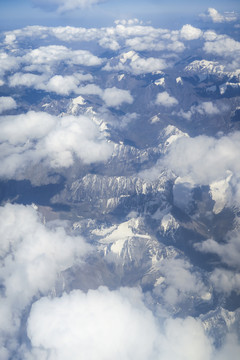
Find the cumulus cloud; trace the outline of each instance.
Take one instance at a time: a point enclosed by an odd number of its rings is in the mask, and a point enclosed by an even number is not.
[[[44,81],[48,80],[46,75],[40,75],[29,73],[24,73],[18,72],[8,78],[10,87],[23,86],[29,87],[33,87],[36,89],[42,89],[44,86]]]
[[[74,161],[74,157],[78,157],[85,163],[89,163],[106,160],[112,154],[112,145],[102,138],[96,126],[91,119],[85,116],[76,117],[72,116],[56,117],[43,112],[35,112],[31,111],[26,114],[22,114],[14,116],[4,116],[0,118],[0,140],[1,158],[2,164],[0,174],[3,177],[14,177],[18,174],[24,174],[24,169],[29,166],[43,162],[46,166],[51,168],[68,167],[72,165]]]
[[[98,41],[100,42],[98,42],[101,47],[110,49],[114,51],[119,50],[121,48],[118,42],[114,39],[109,36],[110,37],[103,37]]]
[[[181,111],[176,114],[188,120],[190,120],[193,115],[197,115],[199,114],[203,116],[213,116],[219,114],[225,110],[227,108],[221,105],[217,106],[217,105],[212,103],[211,101],[206,101],[208,102],[203,102],[200,104],[191,106],[190,110],[189,110],[185,112],[181,110]]]
[[[192,40],[199,39],[202,35],[203,34],[201,30],[201,29],[193,27],[192,25],[188,24],[187,24],[183,26],[180,32],[181,37],[186,40]]]
[[[15,73],[13,76],[9,77],[9,85],[13,87],[20,86],[32,87],[38,90],[43,90],[47,92],[53,92],[60,95],[64,96],[68,96],[72,93],[78,94],[97,95],[104,101],[107,106],[112,107],[118,107],[125,103],[131,104],[133,102],[133,98],[129,90],[123,90],[115,87],[107,88],[103,90],[98,86],[94,84],[89,84],[85,85],[83,83],[94,80],[90,74],[85,74],[77,73],[70,75],[64,76],[60,75],[56,75],[49,78],[45,75],[39,75],[28,73]]]
[[[211,41],[206,41],[204,45],[203,50],[207,53],[208,53],[220,56],[227,58],[227,57],[231,57],[235,58],[236,56],[240,51],[240,42],[237,41],[227,36],[223,35],[222,36],[218,36],[215,40]]]
[[[235,132],[228,135],[217,138],[202,136],[198,136],[194,138],[186,137],[182,137],[178,139],[169,146],[168,151],[163,162],[167,167],[172,169],[178,176],[185,177],[183,176],[189,177],[197,184],[205,185],[210,184],[214,181],[219,180],[226,177],[227,172],[232,171],[235,175],[240,174],[239,162],[237,161],[240,151],[240,132]]]
[[[109,88],[105,89],[103,93],[102,98],[105,102],[107,106],[117,107],[121,105],[121,104],[125,102],[130,104],[133,103],[133,98],[128,90],[124,90],[113,87],[114,88]]]
[[[13,87],[22,86],[31,87],[37,90],[43,90],[47,92],[52,92],[56,93],[60,95],[67,96],[73,93],[80,94],[78,93],[84,92],[84,88],[88,89],[88,94],[101,94],[101,89],[95,85],[89,85],[82,86],[87,82],[91,82],[93,79],[92,75],[88,74],[76,73],[71,74],[73,75],[65,75],[67,76],[58,75],[50,76],[46,74],[40,75],[29,73],[22,73],[18,72],[8,78],[9,86]],[[88,86],[88,88],[85,87]]]
[[[69,65],[79,65],[92,66],[101,65],[102,61],[103,60],[94,55],[88,50],[72,50],[64,46],[60,45],[50,45],[48,46],[44,46],[34,49],[29,52],[23,57],[22,62],[33,64],[39,64],[37,65],[46,64],[58,63],[64,61]]]
[[[238,231],[229,232],[225,239],[225,242],[221,243],[219,243],[215,240],[213,239],[209,239],[200,243],[196,243],[196,248],[202,252],[208,253],[212,253],[216,254],[220,257],[222,262],[239,270],[240,269],[239,258],[240,248],[239,233]]]
[[[164,156],[157,163],[154,167],[144,172],[144,176],[151,179],[156,179],[163,170],[167,169],[173,172],[173,176],[176,176],[175,185],[179,184],[178,187],[183,195],[182,183],[184,188],[205,185],[209,185],[212,198],[215,202],[213,212],[217,214],[222,211],[225,206],[235,206],[239,209],[240,199],[240,168],[238,160],[240,151],[240,133],[237,131],[227,135],[223,135],[216,138],[205,136],[198,136],[194,138],[185,136],[177,137],[173,142],[171,138],[168,142]],[[213,240],[209,240],[202,249],[210,252],[211,248],[222,257],[225,250],[231,252],[231,247],[235,248],[235,242],[231,242],[225,247],[217,243]]]
[[[228,13],[220,14],[216,9],[212,8],[208,8],[207,13],[205,14],[201,14],[201,17],[205,18],[210,19],[215,23],[219,23],[235,21],[237,20],[237,17],[235,13]]]
[[[64,46],[56,45],[52,45],[48,46],[43,46],[26,52],[26,54],[18,58],[17,64],[23,64],[22,72],[17,72],[13,75],[9,76],[8,82],[11,87],[22,86],[32,87],[38,90],[42,90],[50,92],[54,92],[61,95],[68,95],[73,92],[77,94],[80,83],[82,86],[87,82],[91,82],[93,79],[92,75],[88,74],[84,74],[73,69],[71,75],[66,75],[58,74],[57,69],[59,65],[67,65],[69,70],[77,65],[88,66],[98,66],[102,64],[102,60],[88,51],[86,50],[71,50]],[[6,70],[10,69],[5,66]]]
[[[85,294],[80,291],[73,291],[69,295],[65,294],[60,298],[56,299],[43,298],[33,305],[28,322],[28,335],[33,347],[31,351],[34,359],[45,359],[48,355],[48,360],[65,360],[70,357],[75,360],[80,354],[85,358],[93,360],[97,359],[101,360],[113,358],[117,360],[124,359],[164,359],[169,360],[175,358],[189,360],[193,358],[197,360],[210,360],[212,349],[210,342],[206,336],[200,322],[190,317],[185,319],[169,319],[161,326],[144,304],[141,292],[136,289],[123,288],[116,291],[110,291],[106,288],[102,287],[96,290],[91,290]]]
[[[161,93],[156,94],[158,95],[157,96],[155,103],[158,105],[160,105],[166,107],[170,107],[174,106],[178,104],[178,100],[175,98],[171,96],[165,91]]]
[[[162,296],[166,304],[169,304],[173,306],[183,301],[188,297],[193,296],[198,296],[204,299],[208,294],[208,301],[211,297],[211,294],[209,293],[200,273],[189,264],[186,260],[174,258],[172,259],[164,259],[158,263],[157,267],[161,274],[160,281],[161,284],[155,288],[154,292]]]
[[[1,238],[0,253],[1,257],[0,264],[1,291],[0,296],[0,311],[1,315],[0,334],[0,344],[4,347],[14,351],[18,345],[17,336],[20,326],[22,313],[26,307],[31,304],[33,297],[37,297],[48,294],[54,287],[59,274],[81,260],[92,248],[80,237],[73,237],[67,234],[64,228],[60,225],[54,224],[44,225],[36,210],[29,206],[7,204],[3,207],[0,207],[0,234]]]
[[[116,65],[114,60],[114,64],[111,63],[111,61],[107,63],[103,69],[103,70],[110,71],[123,71],[132,73],[136,75],[144,74],[159,71],[167,67],[165,60],[151,57],[147,58],[143,58],[138,55],[135,51],[130,51],[122,54],[119,58],[117,65]]]
[[[171,38],[169,39],[162,38],[162,36],[157,37],[153,36],[151,34],[147,36],[136,37],[130,38],[126,40],[126,45],[132,49],[138,51],[162,51],[166,50],[175,52],[179,53],[183,51],[185,49],[185,45],[180,41],[176,40],[171,41]]]
[[[1,113],[5,111],[17,108],[17,105],[15,101],[12,97],[0,97],[0,113]]]
[[[15,56],[15,57],[10,55],[3,51],[0,51],[0,76],[4,76],[7,71],[16,70],[20,65],[20,57]]]
[[[214,270],[210,276],[210,279],[214,286],[214,289],[220,292],[227,293],[225,294],[230,295],[232,291],[234,291],[238,293],[240,293],[240,274],[233,271],[218,268]]]

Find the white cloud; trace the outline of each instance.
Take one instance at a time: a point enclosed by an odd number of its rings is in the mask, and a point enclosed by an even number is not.
[[[116,40],[111,38],[112,37],[102,37],[99,41],[99,45],[104,48],[108,48],[114,51],[115,51],[120,49],[120,45],[119,44]]]
[[[94,55],[90,52],[86,50],[72,50],[64,46],[60,45],[50,45],[48,46],[43,46],[30,51],[23,57],[22,61],[31,64],[47,64],[58,63],[64,61],[69,65],[79,65],[92,66],[101,65],[102,61],[103,60]]]
[[[97,290],[90,290],[86,294],[80,291],[74,291],[57,299],[43,298],[33,305],[28,322],[28,335],[33,347],[32,354],[35,360],[42,359],[56,360],[77,359],[80,355],[86,359],[96,360],[111,359],[137,359],[141,360],[152,359],[158,360],[163,359],[170,360],[176,358],[180,360],[210,360],[212,349],[210,342],[204,333],[203,327],[199,321],[189,317],[185,319],[169,319],[160,327],[153,315],[144,305],[141,292],[136,289],[123,288],[114,292],[102,287]],[[42,354],[36,355],[41,348]]]
[[[197,105],[193,110],[202,115],[215,115],[220,113],[220,111],[217,106],[212,103],[213,102],[207,101],[209,102],[204,102],[199,105]]]
[[[17,108],[17,105],[15,101],[12,97],[0,97],[0,113],[4,112],[4,111],[13,109]]]
[[[129,52],[121,54],[119,58],[119,62],[115,65],[110,62],[109,61],[103,69],[103,70],[110,71],[124,71],[132,73],[136,75],[144,74],[159,71],[167,67],[165,60],[151,57],[147,58],[143,58],[138,55],[135,51],[129,51]]]
[[[240,42],[237,41],[231,38],[224,35],[222,36],[218,36],[215,40],[211,41],[206,41],[204,45],[203,50],[207,53],[212,53],[210,54],[218,55],[224,57],[231,57],[235,58],[236,56],[240,51]]]
[[[162,280],[161,285],[155,288],[154,292],[157,294],[162,296],[164,300],[167,305],[169,304],[174,306],[192,296],[199,297],[204,297],[207,293],[211,299],[211,296],[203,282],[201,274],[195,270],[193,268],[186,260],[174,258],[172,259],[164,259],[158,263],[157,268],[160,271]]]
[[[199,114],[203,116],[212,116],[217,115],[226,110],[226,107],[220,104],[219,106],[218,106],[210,101],[206,101],[208,102],[203,102],[198,105],[195,105],[191,106],[190,110],[189,110],[185,112],[182,110],[175,115],[180,116],[188,120],[190,120],[193,115]]]
[[[67,96],[72,93],[76,93],[77,94],[88,90],[88,94],[96,94],[98,95],[102,93],[101,89],[95,85],[90,85],[82,86],[87,82],[91,82],[94,78],[89,74],[73,73],[72,75],[68,75],[64,76],[60,75],[49,76],[46,74],[42,75],[38,75],[30,73],[20,73],[18,72],[11,76],[10,76],[8,80],[11,87],[21,86],[32,87],[38,90],[43,90],[47,92],[52,92],[56,93],[60,95]]]
[[[158,95],[157,96],[155,103],[158,105],[160,105],[166,107],[170,107],[174,106],[178,104],[178,100],[175,98],[171,96],[165,91],[161,93],[156,94]]]
[[[13,75],[9,77],[9,85],[12,87],[20,86],[33,87],[36,89],[42,89],[44,86],[44,81],[48,80],[46,75],[38,75],[30,73],[24,73],[18,72]]]
[[[231,271],[224,269],[215,269],[210,276],[210,279],[214,286],[214,289],[220,292],[224,292],[228,295],[230,295],[232,291],[236,291],[234,292],[240,293],[240,274],[235,272],[236,271]]]
[[[65,230],[61,226],[51,229],[43,225],[36,211],[31,206],[15,205],[8,204],[0,208],[1,238],[1,249],[0,247],[1,261],[0,274],[4,281],[4,291],[10,303],[14,303],[18,306],[24,307],[38,291],[44,293],[53,287],[58,273],[70,267],[77,259],[86,254],[90,247],[84,243],[83,239],[79,237],[72,237],[66,234]]]
[[[212,253],[216,254],[220,257],[222,262],[233,267],[237,269],[240,269],[239,258],[240,248],[239,233],[238,231],[234,231],[229,233],[227,235],[224,243],[219,243],[215,240],[214,239],[210,239],[206,240],[201,243],[196,243],[196,247],[199,251],[207,253]]]
[[[91,119],[85,116],[76,117],[72,116],[57,117],[41,112],[37,113],[32,111],[26,114],[22,114],[14,116],[4,116],[0,118],[0,143],[2,165],[0,171],[0,175],[4,177],[9,177],[24,176],[26,167],[43,162],[45,166],[55,168],[64,167],[68,167],[73,164],[75,156],[81,159],[84,163],[88,163],[106,160],[112,154],[112,145],[105,140],[100,134],[96,126]]]
[[[162,39],[162,37],[155,37],[150,34],[145,36],[137,37],[130,38],[126,40],[126,46],[127,46],[134,50],[139,51],[162,51],[166,50],[176,52],[178,53],[184,51],[185,47],[183,43],[177,40],[173,41],[172,42],[170,37],[170,39]]]
[[[6,53],[2,51],[0,51],[0,76],[3,76],[7,71],[16,70],[19,66],[20,62],[20,58],[16,56],[16,57],[9,55]]]
[[[183,26],[180,32],[181,37],[186,40],[192,40],[199,39],[202,35],[203,34],[201,30],[202,29],[196,28],[188,24],[187,24]]]
[[[13,87],[19,86],[23,86],[32,87],[38,90],[43,90],[47,92],[53,92],[63,96],[67,96],[72,93],[79,94],[98,95],[104,101],[107,106],[115,107],[119,107],[123,102],[131,104],[133,102],[133,98],[129,91],[116,88],[116,87],[111,88],[107,88],[103,90],[98,86],[94,84],[90,84],[84,85],[85,82],[93,81],[92,75],[88,74],[75,73],[67,76],[57,75],[49,78],[45,75],[39,75],[28,73],[15,73],[13,76],[9,77],[9,85]]]
[[[226,173],[230,170],[238,177],[240,174],[240,168],[238,160],[240,149],[240,132],[236,132],[228,135],[217,138],[202,136],[198,136],[194,138],[186,137],[180,138],[169,146],[168,151],[163,162],[166,166],[174,171],[178,176],[185,177],[189,177],[197,184],[206,185],[226,177]]]
[[[216,9],[212,8],[208,8],[207,13],[207,14],[200,15],[204,18],[209,18],[215,23],[219,23],[235,21],[237,20],[237,17],[235,13],[229,13],[223,14],[223,15],[219,13]]]
[[[113,87],[114,88],[109,88],[105,89],[103,93],[102,98],[105,102],[107,106],[111,107],[119,107],[122,103],[126,102],[124,103],[132,104],[133,102],[133,98],[128,90],[124,90]]]
[[[44,87],[44,90],[48,92],[54,92],[61,95],[68,95],[73,92],[76,93],[78,92],[78,86],[80,83],[82,78],[83,80],[85,76],[82,76],[78,77],[78,74],[72,74],[74,75],[66,76],[56,75],[52,77]],[[86,77],[86,79],[91,80],[91,77]]]
[[[39,215],[31,206],[15,205],[8,204],[0,208],[0,234],[1,238],[0,251],[1,258],[0,263],[1,292],[0,297],[0,314],[1,318],[0,331],[0,345],[6,345],[9,351],[15,351],[18,345],[18,332],[20,328],[21,317],[25,308],[31,304],[33,297],[37,298],[40,296],[47,295],[54,287],[60,273],[82,260],[85,255],[92,249],[81,237],[68,236],[65,230],[61,225],[51,224],[44,225]]]

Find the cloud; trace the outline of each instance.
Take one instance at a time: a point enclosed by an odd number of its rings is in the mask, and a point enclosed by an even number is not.
[[[239,237],[239,233],[237,230],[232,232],[228,233],[223,243],[220,243],[213,239],[209,239],[195,245],[198,250],[205,253],[212,253],[217,254],[220,258],[222,262],[234,268],[239,270],[240,268],[239,260],[240,246]]]
[[[201,30],[198,28],[193,27],[192,25],[187,24],[183,26],[180,32],[181,37],[186,40],[192,40],[199,39],[202,35],[203,34]]]
[[[126,40],[126,46],[127,46],[132,49],[138,51],[166,51],[166,50],[175,52],[179,53],[183,51],[185,47],[183,43],[177,40],[173,41],[170,40],[172,39],[162,39],[162,37],[158,37],[152,36],[151,34],[149,35],[138,37],[134,37]]]
[[[43,0],[32,0],[34,4],[44,9],[49,10],[53,10],[57,9],[58,12],[62,13],[78,9],[83,9],[88,8],[103,1],[104,0],[47,0],[49,1]]]
[[[43,112],[35,112],[31,111],[26,114],[22,114],[14,116],[4,116],[0,118],[0,143],[2,165],[0,171],[2,177],[15,177],[20,176],[24,178],[24,173],[27,167],[41,163],[48,167],[56,169],[58,168],[71,166],[74,162],[75,157],[80,158],[83,162],[88,164],[93,162],[104,161],[112,154],[112,145],[105,140],[100,134],[98,129],[89,117],[83,116],[76,117],[70,116],[57,117]]]
[[[154,293],[162,297],[167,305],[175,306],[188,298],[192,296],[199,297],[203,299],[208,295],[208,299],[211,299],[211,295],[203,281],[202,276],[199,272],[190,265],[186,260],[174,258],[172,259],[165,259],[159,262],[157,266],[158,271],[160,271],[161,275],[161,284],[154,288]]]
[[[94,84],[88,84],[83,86],[85,82],[94,80],[90,74],[86,74],[76,73],[67,76],[57,75],[49,78],[45,75],[39,75],[28,73],[15,73],[13,76],[9,77],[9,85],[13,87],[20,86],[32,87],[38,90],[43,90],[47,92],[53,92],[60,95],[64,96],[68,96],[73,93],[78,94],[97,95],[104,101],[107,106],[112,107],[118,107],[125,103],[131,104],[133,102],[133,98],[129,90],[123,90],[115,87],[107,88],[103,90],[98,86]]]
[[[220,111],[217,106],[212,103],[213,102],[207,101],[209,102],[204,102],[199,105],[196,106],[193,111],[195,111],[200,114],[203,115],[216,115],[220,113]]]
[[[203,116],[212,116],[217,115],[226,110],[226,107],[220,104],[219,106],[218,106],[210,101],[206,101],[208,102],[203,102],[198,105],[195,105],[191,106],[190,110],[189,110],[185,112],[182,110],[175,115],[180,116],[188,120],[190,120],[193,115],[199,115],[199,114]]]
[[[74,74],[68,76],[56,75],[50,78],[48,82],[44,85],[42,87],[45,91],[50,92],[54,92],[61,95],[68,95],[72,93],[76,93],[80,92],[78,87],[81,82],[90,81],[92,80],[92,76],[90,75]]]
[[[9,86],[12,87],[20,86],[33,87],[36,89],[43,89],[44,87],[44,83],[47,79],[47,76],[45,75],[40,75],[29,73],[24,73],[18,72],[13,75],[9,77]]]
[[[137,289],[122,288],[115,291],[110,291],[104,287],[94,290],[90,290],[86,294],[80,291],[73,291],[69,294],[65,294],[60,298],[43,298],[33,304],[28,322],[28,336],[33,347],[31,352],[35,360],[42,359],[57,360],[77,359],[80,355],[87,359],[95,360],[112,359],[143,359],[170,360],[174,358],[189,360],[193,358],[197,360],[210,360],[212,349],[210,342],[207,338],[200,322],[190,317],[183,319],[169,319],[161,326],[144,304],[141,292]]]
[[[0,113],[1,113],[5,111],[17,108],[17,105],[15,101],[12,97],[0,97]]]
[[[129,52],[121,54],[121,55],[118,62],[116,66],[114,58],[114,63],[112,65],[111,61],[107,63],[103,69],[103,70],[110,71],[123,71],[132,73],[136,75],[144,74],[159,71],[167,67],[165,60],[151,57],[147,58],[143,58],[138,55],[135,51],[129,51]]]
[[[174,106],[178,104],[178,100],[175,98],[171,96],[165,91],[161,93],[156,94],[158,95],[157,96],[155,103],[158,105],[160,105],[166,107],[170,107]]]
[[[133,98],[128,90],[124,90],[113,87],[114,88],[109,88],[105,89],[103,93],[102,98],[105,102],[108,107],[119,107],[122,103],[126,102],[124,103],[132,104],[133,102]]]
[[[69,96],[72,92],[77,94],[87,92],[87,88],[89,94],[94,94],[101,95],[102,91],[100,88],[95,85],[89,85],[83,86],[86,82],[90,82],[94,79],[90,74],[74,73],[72,75],[68,75],[64,76],[60,75],[49,76],[48,74],[38,75],[30,73],[22,73],[18,72],[8,78],[9,86],[13,87],[20,86],[32,87],[37,90],[43,90],[47,92],[53,92],[60,95],[65,96]]]
[[[6,72],[13,70],[15,70],[19,67],[20,63],[20,58],[16,56],[16,57],[9,55],[6,52],[0,51],[0,76],[4,76]]]
[[[1,317],[0,332],[0,345],[6,348],[10,351],[14,351],[18,346],[18,331],[20,330],[21,318],[26,307],[30,305],[32,301],[40,296],[47,295],[54,287],[60,273],[82,260],[85,255],[91,250],[90,245],[86,244],[83,238],[68,235],[62,225],[56,224],[48,224],[44,225],[37,211],[30,206],[16,205],[7,204],[0,208],[0,234],[1,238],[0,253],[1,258],[0,263],[1,292],[0,295],[0,313]]]
[[[98,41],[100,42],[98,42],[100,46],[104,48],[108,48],[114,51],[119,50],[121,48],[118,42],[114,39],[109,36],[110,37],[103,37]]]
[[[219,13],[216,9],[212,8],[208,8],[207,12],[208,13],[199,15],[204,18],[210,19],[215,23],[219,23],[235,21],[237,20],[237,15],[234,13],[227,13],[223,15]]]
[[[174,142],[168,147],[168,151],[164,158],[163,163],[180,177],[189,177],[197,184],[206,185],[210,184],[214,181],[224,178],[228,175],[228,171],[232,171],[236,176],[240,175],[240,168],[238,160],[237,162],[240,150],[240,134],[238,131],[219,138],[208,137],[203,135],[194,138],[188,137],[181,137]]]
[[[54,63],[58,63],[63,61],[70,65],[75,65],[96,66],[102,64],[102,60],[87,50],[72,50],[62,45],[50,45],[48,46],[44,46],[34,49],[29,52],[24,56],[23,55],[22,61],[30,64],[34,64],[38,65],[45,64],[50,65]]]
[[[240,274],[233,271],[228,270],[224,269],[215,269],[210,276],[210,280],[213,284],[216,291],[225,293],[229,296],[233,290],[239,294],[240,292]]]
[[[206,41],[204,45],[203,50],[207,53],[208,53],[224,57],[224,58],[231,57],[235,58],[238,53],[240,52],[240,42],[237,41],[227,36],[223,35],[222,36],[218,36],[215,40],[211,41]]]

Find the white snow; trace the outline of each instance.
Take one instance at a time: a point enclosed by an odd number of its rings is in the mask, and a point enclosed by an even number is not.
[[[175,230],[179,228],[179,224],[178,223],[173,216],[169,213],[163,217],[161,222],[161,226],[165,234],[168,231]]]
[[[181,77],[177,77],[176,80],[177,85],[178,84],[183,85],[183,81]]]
[[[167,147],[179,138],[184,136],[189,137],[189,135],[188,134],[183,132],[174,126],[170,125],[169,125],[162,131],[161,135],[166,138],[167,138],[164,144],[164,146],[167,150]]]
[[[219,86],[220,94],[222,95],[226,92],[227,88],[227,84],[225,83]]]
[[[160,117],[159,119],[158,115],[154,115],[150,120],[152,124],[156,123],[160,121]]]
[[[229,183],[232,177],[232,173],[228,170],[228,176],[224,179],[214,182],[210,185],[210,191],[212,198],[215,202],[215,204],[213,210],[214,213],[217,214],[221,212],[225,206],[227,202],[229,189]]]
[[[119,75],[118,76],[118,81],[120,81],[126,76],[123,74]]]
[[[162,276],[157,279],[156,280],[154,285],[155,287],[162,284],[165,280],[165,277]]]
[[[133,51],[132,50],[126,53],[124,53],[121,55],[120,62],[123,64],[128,60],[136,61],[139,57],[139,55]]]
[[[163,86],[164,88],[165,84],[165,78],[161,78],[154,81],[154,83],[155,85],[159,86]]]
[[[74,105],[85,105],[86,104],[85,100],[82,96],[78,96],[78,97],[73,99],[72,102]]]
[[[107,229],[102,228],[102,229],[95,230],[92,232],[96,235],[105,236],[99,240],[99,243],[103,245],[109,245],[112,252],[119,256],[120,256],[123,249],[125,245],[125,243],[134,238],[140,238],[148,240],[152,238],[148,234],[144,234],[137,232],[139,225],[140,220],[137,218],[132,218],[125,222]]]
[[[206,301],[210,301],[212,297],[212,294],[209,292],[206,293],[201,296],[201,299]]]

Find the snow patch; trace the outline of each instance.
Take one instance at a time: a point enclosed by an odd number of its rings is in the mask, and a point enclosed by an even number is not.
[[[227,202],[229,189],[229,183],[232,177],[232,172],[228,171],[228,175],[226,178],[219,181],[213,182],[210,186],[210,193],[212,198],[215,202],[215,204],[213,210],[214,213],[217,214],[221,212],[225,206]]]
[[[154,115],[150,120],[151,124],[152,124],[156,123],[160,121],[160,119],[158,115]]]
[[[176,79],[176,83],[180,85],[183,85],[183,81],[181,77],[177,77]]]
[[[179,228],[179,224],[178,223],[173,216],[169,213],[163,217],[161,223],[161,228],[163,229],[164,233],[171,231],[176,230]]]
[[[165,78],[161,78],[156,80],[154,82],[155,85],[165,87]]]

